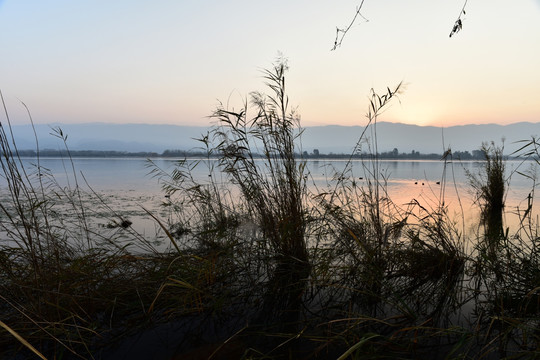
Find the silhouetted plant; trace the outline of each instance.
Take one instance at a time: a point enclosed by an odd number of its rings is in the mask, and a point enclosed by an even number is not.
[[[335,50],[341,46],[344,38],[356,22],[357,18],[360,17],[367,21],[368,21],[361,13],[362,8],[364,4],[364,0],[362,0],[359,6],[357,6],[355,13],[349,25],[345,28],[336,27],[336,34],[333,46],[331,50]],[[467,0],[465,0],[464,4],[461,10],[457,19],[454,24],[450,33],[449,37],[453,36],[462,30],[463,24],[462,16],[466,15],[465,8],[467,4]]]
[[[143,307],[150,304],[162,280],[168,272],[175,272],[182,268],[186,273],[191,264],[172,263],[170,255],[159,255],[146,239],[131,229],[129,220],[122,218],[108,207],[97,194],[84,192],[77,179],[77,173],[71,158],[64,159],[72,172],[66,171],[66,177],[71,176],[67,186],[59,184],[50,171],[41,165],[39,146],[36,151],[36,165],[28,165],[21,160],[11,132],[10,116],[1,97],[5,117],[0,124],[0,171],[2,198],[0,205],[0,307],[1,311],[0,357],[41,358],[92,358],[99,347],[106,345],[105,336],[114,328],[120,334],[126,332],[129,327],[139,328],[147,317]],[[100,227],[94,222],[96,214],[104,208],[112,213],[106,216],[121,227],[115,234],[107,226]],[[68,154],[65,134],[59,129],[53,129],[54,134],[63,140]],[[145,257],[134,255],[130,249],[145,250]],[[128,233],[128,242],[122,237]],[[102,342],[94,346],[97,338]]]
[[[465,0],[464,4],[456,21],[455,24],[454,24],[450,34],[449,37],[451,37],[460,31],[462,31],[461,30],[463,26],[462,16],[466,15],[465,9],[467,2],[467,0]]]
[[[249,213],[254,216],[264,235],[269,241],[277,255],[291,258],[307,262],[305,235],[306,194],[305,163],[295,158],[296,141],[301,133],[299,129],[299,119],[295,112],[288,109],[288,99],[285,92],[285,74],[287,67],[286,62],[278,62],[271,71],[264,71],[268,86],[273,93],[271,97],[259,92],[251,93],[251,104],[256,109],[253,118],[247,118],[249,110],[247,104],[239,111],[233,111],[220,106],[211,117],[219,121],[210,133],[216,144],[215,150],[220,154],[219,160],[220,168],[240,190]],[[262,154],[262,159],[253,158],[256,153]]]
[[[498,246],[505,235],[503,227],[503,215],[507,183],[505,176],[505,161],[503,155],[503,151],[504,147],[497,147],[493,142],[489,145],[484,143],[481,149],[485,157],[482,166],[482,170],[477,174],[467,172],[472,186],[475,190],[481,211],[481,220],[484,227],[484,232],[489,249],[492,254],[496,251]]]

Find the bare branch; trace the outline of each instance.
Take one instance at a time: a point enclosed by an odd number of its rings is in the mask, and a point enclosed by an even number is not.
[[[349,24],[345,29],[336,27],[336,35],[333,47],[331,50],[333,51],[340,47],[346,34],[347,34],[356,21],[359,16],[366,21],[370,21],[361,14],[361,10],[363,6],[365,0],[362,0],[360,4],[357,8],[354,16]],[[451,37],[460,31],[463,27],[463,23],[462,16],[466,15],[465,8],[468,0],[465,0],[464,4],[461,10],[457,19],[454,24],[449,36]]]
[[[450,37],[451,37],[462,29],[462,21],[461,17],[464,15],[466,15],[465,9],[467,2],[467,0],[465,0],[464,4],[456,21],[449,36]]]
[[[361,17],[367,22],[369,20],[363,16],[360,12],[364,3],[364,0],[362,0],[361,4],[357,8],[355,15],[350,23],[346,29],[341,29],[337,27],[336,28],[336,36],[333,48],[331,49],[332,51],[337,49],[337,48],[341,46],[343,39],[348,32],[354,24],[359,15]]]

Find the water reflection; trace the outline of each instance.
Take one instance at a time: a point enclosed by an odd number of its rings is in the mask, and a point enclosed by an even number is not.
[[[405,206],[415,199],[428,208],[444,205],[450,214],[460,218],[478,220],[478,211],[466,172],[476,173],[483,164],[477,161],[449,162],[446,169],[444,161],[424,160],[417,161],[407,160],[381,160],[379,170],[383,176],[387,194],[397,206]],[[40,158],[40,166],[48,171],[60,186],[73,186],[75,176],[80,186],[84,188],[90,187],[110,199],[117,199],[116,204],[121,209],[127,205],[134,206],[141,204],[153,211],[161,211],[161,204],[165,201],[160,182],[149,175],[146,159],[122,158],[76,158],[72,160],[75,173],[71,168],[71,164],[62,159]],[[534,194],[533,190],[534,183],[531,179],[519,174],[516,169],[533,177],[535,170],[532,163],[523,165],[520,161],[507,161],[507,175],[509,179],[508,193],[505,200],[506,204],[505,223],[509,226],[514,227],[519,225],[518,209],[526,208],[528,202]],[[334,185],[333,174],[343,172],[348,161],[324,159],[325,160],[307,160],[307,166],[309,173],[308,185],[314,191],[324,192]],[[350,171],[346,174],[351,177],[359,187],[365,186],[373,171],[370,165],[358,160],[354,160]],[[208,169],[217,166],[217,162],[211,160],[209,165],[201,164],[194,169],[193,177],[202,184],[209,182]],[[172,171],[176,162],[170,159],[154,159],[155,163],[166,171]],[[32,172],[39,173],[35,159],[22,159],[25,166]],[[153,229],[139,229],[150,233]],[[226,179],[222,177],[220,181],[225,183]],[[4,184],[0,178],[0,188]],[[201,161],[193,158],[192,162]]]

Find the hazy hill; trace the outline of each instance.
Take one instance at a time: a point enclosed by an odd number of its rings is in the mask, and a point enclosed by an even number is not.
[[[52,134],[52,128],[59,126],[66,135],[69,148],[73,150],[108,150],[133,152],[144,151],[162,152],[167,149],[189,150],[201,145],[193,138],[198,138],[208,130],[203,127],[166,125],[88,123],[84,124],[69,124],[35,125],[40,149],[58,149],[63,147],[62,142]],[[518,147],[516,141],[529,139],[533,136],[540,135],[540,123],[517,123],[505,126],[489,124],[485,125],[476,125],[454,126],[445,128],[380,122],[377,127],[378,151],[383,152],[397,148],[399,152],[409,153],[413,150],[423,153],[442,153],[444,149],[450,147],[455,150],[477,150],[483,141],[493,141],[500,143],[504,136],[507,152]],[[322,153],[349,153],[362,133],[363,126],[332,126],[305,127],[302,139],[303,150],[310,153],[316,148]],[[36,149],[36,143],[33,130],[30,125],[17,125],[12,128],[19,149]],[[366,138],[374,138],[373,127],[366,132]],[[368,144],[362,143],[362,150],[369,151]]]
[[[540,135],[540,123],[517,123],[505,126],[492,124],[455,126],[443,128],[430,126],[421,126],[382,122],[377,125],[376,136],[378,140],[378,152],[390,151],[396,147],[400,153],[409,153],[413,150],[423,153],[442,153],[449,147],[455,150],[468,151],[477,150],[484,141],[494,141],[500,144],[502,138],[505,138],[505,148],[510,151],[518,147],[516,141],[529,139],[533,136]],[[311,152],[313,148],[318,148],[321,153],[328,153],[349,152],[357,141],[364,128],[360,126],[351,127],[335,126],[322,126],[306,128],[303,140],[304,150]],[[372,127],[365,134],[367,138],[375,138]],[[365,142],[362,147],[363,152],[369,149]]]
[[[86,124],[64,124],[36,125],[35,128],[39,142],[39,149],[54,149],[63,148],[63,142],[55,136],[53,129],[60,127],[62,131],[67,137],[67,144],[71,150],[108,150],[134,152],[142,151],[151,152],[162,152],[167,149],[177,149],[188,150],[200,145],[192,138],[198,138],[208,130],[202,127],[167,125],[133,124],[84,123]],[[17,146],[21,149],[36,149],[36,143],[34,133],[30,125],[18,125],[12,127]]]

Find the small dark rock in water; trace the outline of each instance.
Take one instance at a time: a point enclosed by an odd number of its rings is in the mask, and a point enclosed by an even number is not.
[[[125,219],[124,221],[123,219],[120,225],[121,227],[125,229],[132,225],[132,222],[129,220]]]
[[[130,220],[124,219],[119,225],[116,221],[109,223],[108,224],[104,226],[109,229],[113,229],[116,228],[121,227],[125,229],[132,225],[132,223]]]

